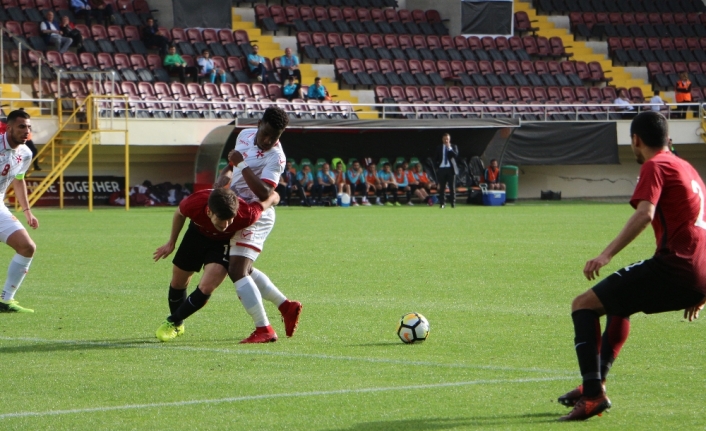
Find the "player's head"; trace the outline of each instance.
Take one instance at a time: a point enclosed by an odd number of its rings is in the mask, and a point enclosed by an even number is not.
[[[310,172],[311,169],[309,165],[303,165],[302,170],[302,172],[306,173]]]
[[[25,143],[28,138],[31,131],[30,116],[28,113],[23,110],[13,110],[7,117],[7,134],[11,141],[11,145],[17,145]]]
[[[397,164],[396,166],[396,170],[399,174],[400,173],[404,172],[404,169],[402,164]]]
[[[278,141],[288,124],[289,118],[284,110],[278,107],[268,107],[265,111],[262,119],[258,121],[258,130],[256,138],[256,144],[261,150],[266,151],[270,150]]]
[[[489,166],[493,168],[497,168],[498,167],[498,163],[497,159],[492,159],[490,160],[490,164]]]
[[[409,166],[408,162],[404,161],[401,165],[404,171],[408,170]]]
[[[356,159],[352,164],[352,169],[355,171],[359,171],[360,169],[360,164]]]
[[[451,134],[445,133],[442,136],[442,143],[445,144],[450,143],[451,140],[450,135]]]
[[[329,171],[330,169],[330,165],[328,163],[324,163],[322,166],[322,170],[325,172]]]
[[[220,231],[225,231],[232,223],[238,210],[238,199],[235,193],[230,188],[217,188],[212,191],[208,199],[207,214],[216,229]]]
[[[370,172],[374,172],[376,167],[376,164],[374,163],[369,163],[367,166],[368,171]]]
[[[682,72],[679,74],[679,78],[683,81],[687,81],[688,80],[688,76],[687,72]]]
[[[667,119],[659,113],[652,111],[646,111],[637,115],[632,121],[630,131],[633,151],[636,157],[637,161],[641,164],[645,162],[646,158],[643,150],[655,151],[668,146],[669,136]]]
[[[391,164],[389,162],[385,162],[383,166],[383,170],[386,172],[390,172],[391,168]]]

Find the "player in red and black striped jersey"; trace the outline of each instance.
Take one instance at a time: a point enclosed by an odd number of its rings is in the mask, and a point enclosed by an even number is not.
[[[228,274],[229,260],[229,245],[231,237],[240,230],[252,225],[259,219],[262,212],[279,202],[279,194],[273,193],[266,201],[248,203],[241,199],[230,189],[220,188],[213,190],[203,190],[194,193],[181,202],[173,217],[169,241],[155,251],[153,257],[155,261],[165,258],[173,252],[178,237],[187,218],[191,221],[173,260],[173,273],[168,296],[170,315],[157,331],[156,336],[162,341],[169,341],[184,333],[184,320],[204,306],[212,293],[224,280]],[[204,272],[198,287],[186,298],[186,290],[193,274],[200,271],[203,266]]]
[[[603,280],[591,289],[575,298],[572,304],[572,315],[575,331],[575,347],[583,380],[582,385],[559,398],[560,403],[575,408],[561,420],[584,420],[599,414],[612,405],[605,393],[606,376],[628,336],[630,326],[629,316],[638,312],[650,314],[684,309],[684,317],[690,321],[696,319],[706,303],[706,220],[704,220],[705,186],[697,171],[687,162],[671,153],[669,148],[667,120],[659,113],[648,111],[638,115],[631,123],[632,149],[641,168],[638,182],[630,203],[636,210],[622,230],[599,256],[587,262],[583,271],[587,279],[592,280],[599,276],[599,270],[632,241],[651,223],[657,240],[657,248],[653,257],[621,269]],[[607,315],[606,329],[601,338],[599,316]]]

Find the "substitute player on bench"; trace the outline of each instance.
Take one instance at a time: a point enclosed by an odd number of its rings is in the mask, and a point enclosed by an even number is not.
[[[191,221],[173,260],[173,273],[169,288],[168,298],[170,314],[156,332],[156,337],[162,341],[169,341],[184,333],[184,320],[204,306],[215,289],[221,284],[228,274],[230,239],[237,231],[254,223],[258,220],[262,212],[279,202],[279,195],[275,193],[263,202],[248,203],[238,198],[232,190],[222,188],[213,190],[202,190],[192,194],[181,202],[173,217],[170,237],[167,243],[156,250],[153,256],[154,260],[164,259],[172,253],[179,235],[188,217]],[[186,290],[193,274],[200,271],[203,266],[204,272],[198,287],[186,298]]]
[[[638,182],[630,203],[636,210],[619,234],[599,256],[587,262],[583,271],[587,279],[594,280],[613,257],[629,244],[651,223],[657,240],[657,249],[653,257],[621,269],[606,278],[591,289],[575,298],[572,304],[572,317],[575,330],[575,348],[583,381],[582,385],[559,398],[559,402],[574,409],[560,420],[584,420],[599,414],[612,405],[605,392],[606,376],[628,336],[630,326],[629,316],[640,311],[647,314],[679,310],[684,310],[684,317],[690,321],[697,318],[706,301],[706,225],[704,210],[706,187],[697,172],[690,164],[671,153],[668,144],[667,119],[657,112],[647,111],[634,118],[631,125],[631,145],[638,163],[642,165]],[[606,328],[601,340],[599,316],[607,314]]]
[[[263,213],[260,219],[252,226],[237,233],[231,240],[229,274],[234,283],[238,295],[246,311],[252,318],[255,324],[255,331],[240,343],[263,343],[277,341],[277,335],[270,324],[263,305],[263,298],[277,306],[284,322],[286,335],[291,338],[297,327],[302,306],[298,301],[289,301],[265,274],[252,266],[262,250],[265,241],[274,226],[276,210],[272,207]],[[233,166],[226,167],[217,181],[217,186],[226,184],[231,175],[230,187],[245,201],[250,202],[256,199],[265,200],[273,193],[286,163],[286,158],[279,140],[288,123],[288,116],[281,108],[271,107],[266,109],[256,129],[246,129],[240,132],[236,140],[235,149],[229,153],[229,161]]]
[[[31,131],[30,116],[22,110],[14,110],[7,116],[7,131],[0,136],[0,200],[1,202],[10,184],[14,187],[16,198],[21,207],[28,225],[34,229],[40,225],[29,208],[27,191],[24,176],[31,163],[32,153],[24,144],[28,138]],[[0,312],[34,313],[32,309],[22,307],[14,297],[27,273],[36,249],[35,244],[24,227],[17,219],[4,205],[0,205],[0,241],[4,242],[16,251],[9,265],[7,276],[0,299]]]

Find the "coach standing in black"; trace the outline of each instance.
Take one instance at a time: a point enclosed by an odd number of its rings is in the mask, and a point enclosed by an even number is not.
[[[458,156],[458,147],[451,143],[450,134],[446,133],[442,137],[442,145],[438,146],[436,151],[434,161],[437,172],[437,178],[440,208],[445,208],[445,199],[446,197],[445,190],[448,184],[450,191],[450,203],[452,208],[455,208],[456,193],[455,186],[455,180],[458,173],[458,168],[456,160]]]

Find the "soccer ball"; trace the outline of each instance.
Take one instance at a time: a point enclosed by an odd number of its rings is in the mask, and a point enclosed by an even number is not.
[[[419,313],[413,312],[403,315],[401,318],[397,328],[397,334],[402,341],[407,344],[420,343],[426,340],[428,336],[430,328],[428,320],[422,315]]]

